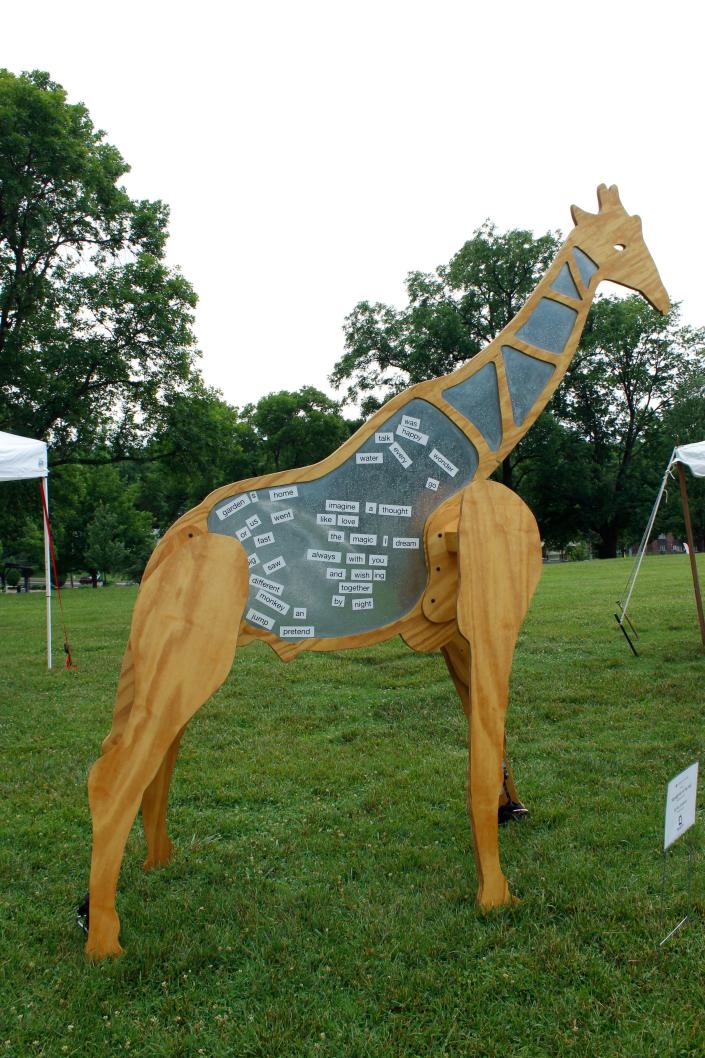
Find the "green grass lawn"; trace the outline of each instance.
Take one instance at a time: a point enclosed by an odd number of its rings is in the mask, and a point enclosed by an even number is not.
[[[700,644],[687,559],[675,556],[647,558],[633,603],[643,654],[633,659],[611,616],[630,564],[620,561],[546,567],[516,652],[508,727],[509,752],[530,819],[502,830],[502,861],[520,905],[485,917],[474,908],[475,873],[465,807],[466,736],[464,719],[440,656],[413,655],[398,639],[376,648],[331,655],[306,655],[287,667],[259,644],[240,652],[226,685],[196,716],[184,741],[173,788],[169,828],[178,848],[168,868],[143,874],[144,838],[136,825],[129,841],[117,896],[126,957],[94,965],[85,961],[73,911],[86,889],[90,843],[85,777],[105,735],[135,592],[128,589],[67,591],[65,605],[78,672],[43,669],[43,597],[0,596],[0,1055],[23,1056],[300,1056],[350,1058],[473,1056],[701,1056],[705,1054],[703,819],[668,855],[665,923],[661,919],[661,849],[666,781],[702,754],[705,725],[705,657]],[[658,958],[657,941],[684,913],[688,842],[694,854],[693,918]]]

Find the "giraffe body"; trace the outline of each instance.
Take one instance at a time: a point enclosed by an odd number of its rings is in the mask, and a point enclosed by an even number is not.
[[[171,849],[165,825],[170,780],[182,734],[191,716],[227,676],[237,646],[262,638],[287,661],[303,650],[331,650],[379,642],[399,633],[414,650],[442,650],[470,726],[468,798],[478,876],[478,904],[487,909],[510,901],[509,889],[498,860],[497,800],[516,799],[512,780],[503,781],[504,724],[514,643],[541,570],[540,538],[534,518],[516,494],[486,479],[525,434],[557,388],[574,354],[599,280],[608,278],[639,290],[664,312],[669,301],[642,237],[640,220],[625,213],[615,187],[598,189],[600,211],[594,215],[572,208],[576,224],[546,275],[515,319],[486,349],[449,376],[419,384],[387,403],[339,450],[315,466],[249,480],[219,489],[177,522],[157,545],[143,577],[117,692],[113,726],[88,781],[94,831],[87,952],[97,958],[120,952],[114,894],[127,835],[141,803],[148,848],[147,868],[167,862]]]

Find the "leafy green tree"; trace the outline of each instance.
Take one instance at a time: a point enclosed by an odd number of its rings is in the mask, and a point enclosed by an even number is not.
[[[164,428],[164,410],[174,396],[187,388],[194,372],[195,342],[192,326],[196,295],[182,275],[164,263],[168,210],[161,201],[132,200],[119,182],[129,168],[119,153],[93,125],[84,104],[67,102],[65,90],[40,71],[19,76],[0,70],[0,429],[50,439],[53,465],[85,459],[106,461],[131,455]]]
[[[335,366],[330,382],[338,388],[348,382],[346,399],[360,402],[365,416],[406,386],[453,371],[489,343],[517,313],[552,260],[559,245],[559,233],[548,233],[537,238],[529,231],[516,229],[502,234],[487,220],[452,258],[448,264],[439,266],[434,273],[410,272],[406,283],[408,303],[402,310],[381,303],[359,302],[345,321],[345,353]]]
[[[104,585],[108,584],[107,577],[108,571],[123,571],[128,563],[128,554],[124,543],[122,527],[115,511],[100,502],[87,529],[87,544],[85,554],[86,567],[92,572],[94,588],[97,583],[97,574],[102,570]]]
[[[560,422],[549,412],[545,411],[536,421],[519,446],[518,458],[514,468],[514,487],[528,505],[536,517],[543,540],[548,547],[564,550],[568,544],[591,537],[591,512],[594,499],[594,473],[590,445],[576,430]]]
[[[665,318],[637,295],[624,298],[601,298],[593,305],[579,350],[573,360],[563,387],[557,393],[550,408],[589,444],[591,496],[588,527],[597,541],[599,557],[615,557],[620,542],[627,543],[643,528],[661,472],[651,453],[661,433],[661,420],[676,401],[680,383],[693,368],[705,365],[705,331],[681,325],[677,304]]]
[[[151,442],[145,453],[155,458],[131,464],[124,470],[128,478],[139,487],[139,504],[152,512],[159,532],[164,532],[175,519],[200,502],[213,490],[225,484],[255,475],[262,461],[261,445],[253,426],[242,418],[238,410],[224,401],[218,392],[199,384],[191,387],[188,393],[175,395],[164,409],[165,428],[163,436]],[[160,458],[163,452],[170,452],[169,458]]]
[[[53,513],[52,520],[59,575],[86,570],[92,574],[95,585],[98,571],[121,572],[139,579],[156,540],[151,512],[140,508],[140,485],[129,482],[124,466],[89,467],[76,465],[63,467],[52,476]],[[120,547],[116,549],[112,561],[109,553],[100,553],[101,561],[97,561],[99,539],[109,539],[106,534],[110,524],[117,527],[114,535]]]
[[[348,438],[357,424],[345,419],[340,412],[340,405],[312,386],[306,386],[295,392],[281,391],[264,396],[256,405],[250,405],[243,409],[242,418],[252,432],[252,439],[257,448],[258,464],[257,473],[283,470],[320,461]]]

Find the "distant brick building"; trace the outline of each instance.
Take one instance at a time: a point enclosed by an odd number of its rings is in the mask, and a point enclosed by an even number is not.
[[[670,532],[660,534],[649,542],[647,549],[647,554],[663,554],[682,553],[684,550],[682,538],[677,538]]]

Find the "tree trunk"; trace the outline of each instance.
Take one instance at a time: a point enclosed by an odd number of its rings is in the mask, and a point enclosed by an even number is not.
[[[618,531],[616,526],[611,524],[601,527],[598,531],[600,540],[597,546],[597,557],[601,559],[614,558],[617,556]]]

